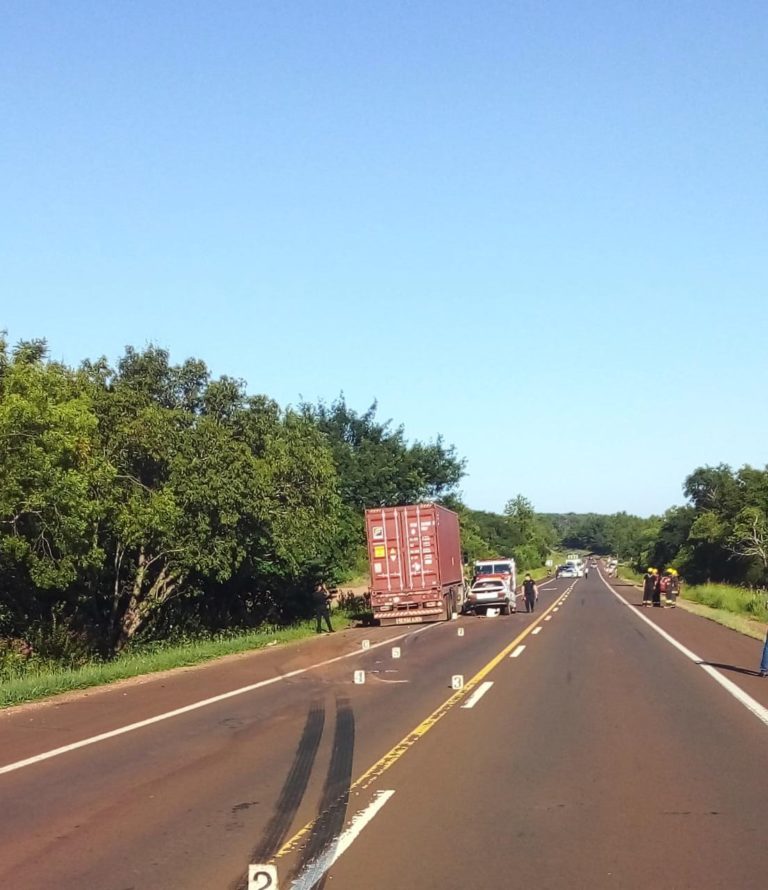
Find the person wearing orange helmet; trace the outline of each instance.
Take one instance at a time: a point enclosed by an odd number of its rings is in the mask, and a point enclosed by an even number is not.
[[[666,605],[672,608],[676,608],[676,601],[679,593],[680,585],[680,579],[677,570],[673,568],[669,568],[666,573],[669,579],[666,595]]]

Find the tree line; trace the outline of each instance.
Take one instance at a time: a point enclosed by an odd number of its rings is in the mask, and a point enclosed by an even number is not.
[[[39,646],[55,647],[57,636],[105,654],[120,651],[141,633],[164,637],[188,628],[213,630],[295,619],[306,606],[305,588],[319,575],[336,582],[360,560],[363,506],[442,497],[456,489],[465,465],[443,441],[407,443],[403,430],[377,420],[375,406],[359,415],[343,401],[284,409],[264,395],[248,395],[243,382],[226,376],[213,378],[205,364],[196,358],[172,365],[165,350],[152,346],[140,352],[129,347],[114,366],[102,358],[73,368],[49,360],[45,341],[23,342],[11,349],[5,339],[0,340],[0,637],[34,639]]]
[[[598,553],[614,553],[640,571],[648,566],[676,568],[689,583],[716,581],[745,586],[765,588],[768,584],[768,467],[761,469],[746,465],[737,470],[722,465],[699,467],[686,478],[683,487],[686,503],[669,509],[663,515],[643,518],[622,513],[610,515],[586,514],[552,514],[544,517],[554,526],[563,546],[582,548]]]
[[[438,436],[433,442],[409,442],[402,427],[378,420],[376,404],[359,414],[343,398],[282,408],[266,395],[249,395],[244,382],[227,376],[214,378],[203,361],[194,358],[173,365],[167,351],[152,345],[140,351],[129,346],[114,365],[103,358],[72,367],[50,360],[45,341],[24,341],[12,347],[0,336],[0,639],[28,641],[37,653],[60,659],[75,651],[111,656],[135,642],[292,621],[306,613],[312,582],[321,577],[332,585],[366,570],[363,508],[436,500],[460,512],[467,560],[516,550],[522,564],[540,565],[552,539],[524,497],[511,500],[503,516],[468,509],[457,496],[465,462]]]

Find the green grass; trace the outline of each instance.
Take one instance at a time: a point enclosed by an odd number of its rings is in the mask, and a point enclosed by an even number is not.
[[[678,599],[678,606],[688,611],[727,627],[740,633],[761,641],[765,639],[765,627],[755,619],[721,609],[709,607],[696,602]]]
[[[643,575],[635,571],[628,566],[624,565],[618,565],[618,578],[642,585],[643,579]]]
[[[48,664],[23,663],[15,662],[11,667],[4,667],[0,682],[0,708],[38,700],[66,692],[85,689],[121,680],[186,666],[191,666],[227,655],[253,651],[272,645],[300,640],[315,635],[315,624],[313,619],[285,627],[272,627],[228,637],[224,636],[172,645],[164,644],[148,645],[108,662],[96,662],[76,668],[56,668]],[[352,625],[355,620],[342,610],[335,610],[332,618],[335,628],[343,629]]]
[[[706,584],[688,587],[684,585],[682,589],[683,599],[717,610],[743,616],[756,622],[768,622],[768,599],[765,594],[758,593],[745,589],[723,584]]]

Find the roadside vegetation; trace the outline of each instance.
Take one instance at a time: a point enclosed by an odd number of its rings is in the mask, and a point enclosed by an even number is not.
[[[141,351],[128,347],[114,365],[103,357],[71,367],[49,359],[45,341],[23,341],[12,347],[0,335],[0,686],[24,682],[38,696],[57,685],[41,678],[68,671],[63,688],[77,688],[112,677],[129,676],[230,651],[256,647],[283,627],[289,635],[311,614],[312,584],[321,577],[330,587],[353,583],[366,571],[363,512],[367,506],[438,501],[460,513],[466,560],[502,554],[515,555],[521,570],[540,567],[557,539],[554,530],[522,495],[511,499],[502,515],[470,510],[458,497],[465,462],[438,436],[431,442],[407,441],[403,427],[379,420],[375,403],[360,414],[343,399],[283,408],[267,396],[249,394],[243,381],[224,376],[214,379],[203,361],[193,358],[174,365],[166,351],[152,345]]]
[[[79,664],[67,665],[34,657],[22,658],[8,650],[0,662],[0,708],[32,701],[66,692],[90,688],[147,674],[195,665],[225,656],[249,652],[316,636],[315,620],[305,620],[286,626],[264,626],[260,629],[238,634],[221,634],[201,638],[174,642],[159,641],[148,643],[106,661],[95,659]],[[341,631],[357,622],[358,616],[347,610],[334,610],[333,615],[334,628]]]

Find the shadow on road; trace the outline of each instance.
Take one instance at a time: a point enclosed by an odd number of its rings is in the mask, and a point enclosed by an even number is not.
[[[753,670],[733,665],[727,664],[702,661],[696,663],[704,666],[710,666],[714,668],[725,670],[745,675],[759,677],[761,673],[757,670]]]

